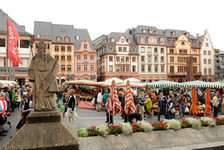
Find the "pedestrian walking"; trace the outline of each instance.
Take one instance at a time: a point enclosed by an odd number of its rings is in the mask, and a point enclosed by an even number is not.
[[[164,115],[164,117],[167,118],[166,115],[167,115],[166,112],[167,99],[163,94],[163,92],[160,92],[160,96],[158,104],[158,110],[159,108],[158,113],[158,121],[160,121],[160,117],[163,113]]]
[[[76,97],[74,95],[74,91],[72,88],[69,92],[69,96],[70,94],[68,102],[68,107],[67,111],[65,115],[65,118],[68,122],[69,120],[70,114],[71,116],[72,124],[75,125],[75,121],[76,109]]]
[[[217,117],[218,113],[218,108],[219,104],[218,97],[218,93],[216,93],[214,97],[213,95],[212,103],[213,107],[213,117]]]

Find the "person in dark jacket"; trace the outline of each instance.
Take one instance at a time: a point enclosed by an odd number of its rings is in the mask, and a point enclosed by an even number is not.
[[[168,119],[173,119],[174,118],[172,113],[171,110],[172,109],[174,108],[174,104],[172,98],[171,94],[170,96],[169,94],[168,96],[167,99],[168,97],[167,104],[167,111]]]
[[[158,110],[159,108],[158,113],[158,121],[160,121],[160,117],[163,113],[165,118],[166,118],[166,107],[167,99],[163,94],[163,92],[160,92],[160,96],[158,104]]]
[[[70,94],[68,101],[68,107],[65,117],[66,120],[69,121],[70,114],[72,114],[71,120],[72,118],[72,122],[73,126],[75,122],[76,106],[76,98],[74,94],[74,90],[72,88],[69,92],[69,96]]]

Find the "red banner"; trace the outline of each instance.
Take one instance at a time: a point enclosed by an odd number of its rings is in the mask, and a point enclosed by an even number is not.
[[[22,62],[19,56],[19,51],[17,47],[19,38],[19,35],[16,29],[8,17],[7,24],[8,24],[7,29],[7,41],[8,45],[7,43],[8,51],[8,59],[11,59],[14,69],[18,64],[18,63],[22,64]]]

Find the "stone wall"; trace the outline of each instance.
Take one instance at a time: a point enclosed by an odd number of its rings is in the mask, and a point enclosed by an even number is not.
[[[224,126],[219,126],[212,128],[213,127],[209,127],[198,129],[199,130],[189,128],[187,129],[181,129],[177,131],[170,130],[166,131],[153,131],[149,133],[135,133],[129,136],[120,135],[116,136],[112,135],[105,138],[100,136],[92,137],[79,138],[80,140],[80,150],[124,150],[128,149],[133,150],[146,150],[153,149],[172,148],[180,146],[184,147],[185,146],[193,145],[197,144],[197,149],[201,147],[198,144],[202,146],[203,148],[203,144],[206,144],[216,142],[221,142],[224,146]]]

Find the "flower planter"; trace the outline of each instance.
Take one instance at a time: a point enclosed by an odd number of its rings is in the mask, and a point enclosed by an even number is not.
[[[203,127],[199,129],[185,128],[187,129],[181,129],[177,131],[169,130],[162,131],[143,132],[133,133],[132,135],[128,136],[127,136],[120,134],[116,136],[114,135],[109,135],[106,137],[97,136],[93,137],[87,137],[79,138],[80,142],[80,150],[124,150],[128,149],[133,150],[145,150],[163,148],[169,148],[181,146],[185,146],[199,144],[203,145],[203,144],[216,142],[220,142],[224,141],[224,125],[219,125],[221,126],[211,127]]]

